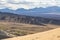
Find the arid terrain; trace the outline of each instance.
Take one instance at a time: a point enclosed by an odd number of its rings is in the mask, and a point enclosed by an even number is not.
[[[60,40],[60,28],[57,28],[49,31],[41,32],[34,34],[24,36],[20,37],[17,37],[5,39],[3,40]]]
[[[0,30],[2,30],[10,34],[14,35],[14,37],[22,36],[29,35],[41,32],[46,32],[44,31],[52,30],[56,28],[59,28],[60,26],[56,25],[48,24],[45,26],[39,25],[35,25],[22,23],[10,22],[5,22],[1,21],[0,24]],[[0,35],[1,35],[1,34],[0,33]],[[3,37],[3,39],[4,39],[4,38]]]
[[[37,33],[45,32],[51,30],[55,29],[60,27],[60,19],[54,19],[50,18],[38,17],[32,16],[20,15],[12,13],[2,12],[0,12],[0,39],[3,39],[16,37],[21,36],[19,38],[23,36],[36,34]],[[30,38],[30,37],[29,36],[29,38]],[[24,38],[23,37],[23,39],[24,39]]]
[[[29,34],[33,34],[34,33],[46,31],[51,29],[56,28],[54,26],[52,27],[47,26],[49,25],[44,26],[38,25],[27,24],[19,23],[7,22],[0,22],[0,30],[3,30],[9,33],[20,36]]]

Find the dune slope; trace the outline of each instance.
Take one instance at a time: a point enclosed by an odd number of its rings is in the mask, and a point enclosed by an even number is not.
[[[3,40],[60,40],[60,28],[58,28],[48,31],[38,33],[29,35],[18,37],[11,38],[5,39]]]

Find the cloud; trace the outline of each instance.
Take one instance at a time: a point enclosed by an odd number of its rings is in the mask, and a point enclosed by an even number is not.
[[[31,9],[37,7],[37,8],[41,7],[45,7],[43,8],[50,6],[60,6],[60,0],[0,0],[0,9],[7,8],[14,10],[18,9],[18,8]]]

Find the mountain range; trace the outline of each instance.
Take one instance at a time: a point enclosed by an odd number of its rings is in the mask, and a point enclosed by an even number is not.
[[[7,8],[3,9],[0,9],[0,12],[6,12],[13,13],[17,14],[22,15],[35,16],[48,18],[55,18],[60,19],[60,7],[56,6],[52,6],[50,7],[44,8],[40,7],[40,8],[29,9],[29,10],[22,8],[16,10],[12,10]]]
[[[44,13],[55,12],[60,12],[60,7],[56,6],[51,6],[53,7],[48,7],[44,8],[40,7],[40,8],[28,9],[29,10],[22,8],[15,10],[10,9],[6,8],[4,9],[0,9],[0,11],[5,12],[13,12],[22,13],[27,12],[27,13],[31,12],[32,14],[32,12],[37,13]]]

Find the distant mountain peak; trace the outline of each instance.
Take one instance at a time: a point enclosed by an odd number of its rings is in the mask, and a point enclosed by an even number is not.
[[[56,6],[50,6],[52,7],[42,8],[43,7],[31,9],[27,10],[23,8],[18,9],[16,10],[12,10],[7,8],[3,9],[0,9],[0,11],[4,12],[8,12],[17,13],[51,13],[56,12],[60,13],[60,7]]]

